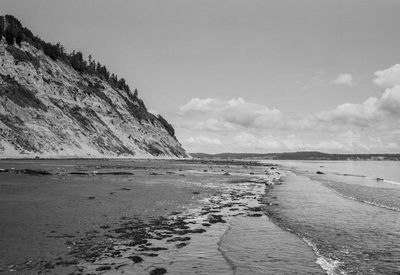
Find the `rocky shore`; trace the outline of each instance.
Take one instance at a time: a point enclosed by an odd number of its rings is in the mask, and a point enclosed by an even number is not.
[[[273,167],[246,161],[216,161],[196,160],[186,161],[70,160],[34,160],[28,161],[0,161],[0,206],[1,231],[0,242],[2,247],[0,269],[4,272],[16,271],[20,274],[42,273],[55,274],[101,274],[105,273],[144,274],[161,274],[188,267],[181,263],[184,254],[191,254],[194,249],[199,253],[198,243],[212,243],[226,231],[230,218],[240,215],[251,217],[264,216],[265,206],[262,202],[265,187],[275,183],[280,174]],[[196,260],[191,259],[191,264],[195,265]]]

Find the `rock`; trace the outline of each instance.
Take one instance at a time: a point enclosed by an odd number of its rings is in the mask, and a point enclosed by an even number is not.
[[[192,238],[188,237],[174,237],[176,238],[168,239],[167,242],[173,242],[182,241],[180,242],[187,241],[188,241]]]
[[[317,171],[316,174],[326,174],[320,171]]]
[[[149,257],[156,257],[159,255],[156,253],[145,253],[141,254]]]
[[[208,219],[208,222],[212,224],[215,223],[226,223],[226,221],[222,219],[222,215],[219,215],[211,214]]]
[[[132,256],[126,257],[135,263],[139,263],[143,261],[143,259],[139,256],[133,255],[135,256]]]
[[[176,244],[175,247],[179,249],[180,248],[187,246],[187,243],[178,243],[180,244]]]
[[[97,175],[134,175],[134,173],[122,171],[115,171],[111,172],[98,172]]]
[[[156,175],[161,175],[158,173],[154,172],[150,172],[149,175],[155,176]]]
[[[229,176],[230,176],[230,173],[228,172],[226,172],[222,175]]]
[[[171,215],[177,215],[183,213],[180,211],[175,211],[171,212]]]
[[[197,228],[199,229],[187,229],[174,231],[174,233],[178,235],[193,234],[197,234],[206,232],[206,230],[202,228]]]
[[[64,260],[56,263],[56,265],[68,266],[72,265],[76,265],[78,264],[78,260],[74,259],[75,260]]]
[[[51,175],[51,173],[44,170],[25,169],[21,170],[18,170],[17,173],[21,173],[31,175]]]
[[[163,247],[144,247],[138,250],[139,251],[156,251],[154,252],[164,250],[168,250],[167,248]]]
[[[263,211],[263,208],[260,206],[256,207],[248,207],[247,209],[250,211],[256,212],[260,212]]]
[[[147,244],[148,242],[148,240],[144,239],[143,240],[133,241],[130,242],[126,245],[128,246],[132,246],[130,247],[141,245]]]
[[[260,217],[264,215],[260,213],[249,213],[251,214],[247,214],[247,216],[252,217]]]
[[[99,267],[98,267],[94,270],[99,271],[104,271],[111,270],[111,266],[101,266]]]
[[[78,172],[71,172],[68,174],[73,175],[89,175],[89,174],[85,172],[81,172],[77,171]]]
[[[150,275],[161,275],[167,273],[167,270],[164,268],[157,268],[153,269],[150,273]]]

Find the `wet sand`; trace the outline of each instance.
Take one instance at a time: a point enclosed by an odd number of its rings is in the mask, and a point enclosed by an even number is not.
[[[20,274],[45,273],[52,274],[94,274],[98,273],[153,274],[163,274],[168,271],[164,261],[173,253],[178,260],[179,254],[188,247],[208,240],[212,243],[216,235],[226,232],[226,216],[242,215],[259,218],[261,209],[250,207],[240,200],[246,197],[258,199],[255,194],[247,191],[229,191],[229,205],[222,199],[226,190],[216,188],[215,183],[228,184],[235,184],[254,181],[253,185],[264,186],[264,182],[259,180],[259,176],[266,174],[267,167],[245,162],[224,161],[220,162],[194,161],[97,160],[1,160],[0,165],[0,252],[0,270],[7,272],[16,271]],[[221,268],[220,274],[229,273],[231,268],[225,263]],[[230,210],[230,215],[220,209]],[[197,241],[199,235],[206,236]],[[214,257],[223,257],[220,253]]]

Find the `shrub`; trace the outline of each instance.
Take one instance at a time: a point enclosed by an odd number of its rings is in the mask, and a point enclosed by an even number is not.
[[[172,125],[165,120],[161,115],[158,115],[158,121],[160,121],[160,122],[171,136],[174,137],[175,137],[175,131]]]
[[[17,63],[20,62],[25,62],[30,63],[36,68],[38,68],[40,65],[39,59],[35,57],[28,52],[21,50],[14,46],[9,45],[7,46],[7,50],[14,58],[14,59]]]

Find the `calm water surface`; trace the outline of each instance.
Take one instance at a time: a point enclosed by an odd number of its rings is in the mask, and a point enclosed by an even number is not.
[[[400,274],[400,186],[397,182],[400,178],[400,162],[380,162],[361,161],[357,162],[279,162],[287,167],[284,183],[273,188],[269,192],[270,201],[275,203],[268,210],[271,219],[282,228],[288,229],[311,246],[317,256],[322,267],[330,274]],[[315,174],[320,171],[325,174]]]

